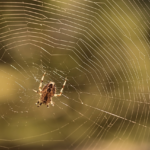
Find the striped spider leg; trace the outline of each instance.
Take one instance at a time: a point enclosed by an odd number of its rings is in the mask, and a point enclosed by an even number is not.
[[[61,96],[66,83],[67,79],[66,77],[62,88],[63,89],[61,89],[59,94],[54,94],[54,98],[55,97]]]
[[[46,73],[47,72],[45,72],[42,77],[39,85],[39,90],[38,91],[33,89],[33,91],[37,93],[41,96],[42,95],[41,91],[42,93],[42,85],[44,78],[44,77]],[[36,104],[35,102],[36,106],[38,103],[39,105],[40,98]],[[40,105],[42,105],[42,103],[40,103]]]

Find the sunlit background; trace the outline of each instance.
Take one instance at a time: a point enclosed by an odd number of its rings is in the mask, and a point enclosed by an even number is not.
[[[150,100],[150,89],[149,85],[150,73],[149,69],[150,63],[150,4],[149,0],[71,0],[0,0],[0,100],[0,149],[19,149],[23,150],[30,149],[39,149],[71,150],[75,149],[82,150],[142,150],[146,150],[150,149],[150,120],[149,102]],[[66,77],[68,79],[61,97],[53,97],[54,107],[47,108],[45,104],[39,107],[34,104],[41,98],[33,89],[38,90],[41,78],[46,71],[46,73],[43,84],[44,85],[51,81],[55,82],[57,89],[57,93],[59,93]]]

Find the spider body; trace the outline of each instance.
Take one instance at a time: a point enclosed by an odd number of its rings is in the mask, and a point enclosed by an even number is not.
[[[54,82],[50,82],[43,87],[43,89],[41,89],[42,87],[42,83],[44,79],[44,77],[46,73],[45,72],[41,79],[40,86],[39,84],[39,89],[38,91],[34,90],[32,90],[40,95],[40,98],[36,104],[38,104],[38,107],[43,104],[46,104],[49,109],[49,105],[50,103],[53,107],[54,105],[54,104],[52,100],[52,96],[53,97],[61,96],[62,93],[67,79],[65,79],[65,81],[61,90],[60,89],[60,94],[56,94],[56,87]]]
[[[51,82],[49,83],[43,87],[42,91],[41,92],[42,96],[41,94],[40,100],[42,103],[48,105],[52,100],[52,98],[56,92],[56,90],[55,83],[53,82]]]

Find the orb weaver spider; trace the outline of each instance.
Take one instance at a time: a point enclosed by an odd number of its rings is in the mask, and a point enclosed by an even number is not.
[[[55,83],[51,81],[43,87],[43,88],[42,90],[42,85],[44,78],[44,77],[46,73],[47,72],[45,72],[41,79],[40,86],[39,84],[39,89],[38,91],[33,89],[33,91],[39,94],[40,96],[40,97],[36,104],[37,106],[38,107],[42,105],[42,104],[46,104],[47,106],[47,108],[49,108],[49,104],[52,104],[50,105],[54,106],[54,102],[52,101],[52,97],[56,97],[61,96],[67,80],[67,79],[66,77],[62,88],[63,89],[61,89],[59,94],[56,94],[56,88]]]

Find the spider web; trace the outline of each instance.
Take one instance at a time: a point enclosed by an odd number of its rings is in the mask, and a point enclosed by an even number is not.
[[[149,0],[122,0],[108,1],[102,0],[98,1],[94,0],[85,0],[81,1],[69,0],[6,0],[8,1],[0,0],[0,77],[1,81],[0,96],[0,149],[48,149],[52,148],[57,149],[86,149],[90,150],[103,149],[145,149],[149,147],[150,133],[149,129],[150,125],[149,108],[150,93],[149,84],[149,71],[150,59],[149,55],[150,45],[150,27],[149,29],[150,19],[149,13],[150,5]],[[39,98],[39,95],[33,92],[33,89],[37,90],[42,76],[46,70],[46,73],[43,84],[44,85],[51,81],[55,82],[57,89],[57,93],[59,93],[66,77],[68,79],[61,97],[53,98],[55,106],[47,109],[45,105],[37,108],[35,104]]]

